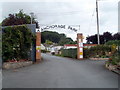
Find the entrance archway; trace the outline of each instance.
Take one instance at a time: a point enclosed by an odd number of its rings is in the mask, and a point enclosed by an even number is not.
[[[49,29],[54,29],[58,28],[63,29],[68,29],[74,31],[75,32],[79,31],[77,29],[70,26],[62,25],[49,25],[47,26],[43,27],[45,28],[40,28],[40,30],[37,30],[36,33],[36,62],[40,62],[41,60],[41,31],[45,31]],[[83,58],[83,34],[81,33],[77,33],[77,59],[82,60]]]

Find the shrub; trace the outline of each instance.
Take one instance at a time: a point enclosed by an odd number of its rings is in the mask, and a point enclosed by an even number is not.
[[[93,52],[91,53],[90,49],[88,48],[83,48],[83,54],[84,58],[88,58],[91,57],[92,54],[96,54]]]
[[[89,48],[84,48],[83,54],[84,52],[84,58],[97,57],[108,57],[107,53],[110,52],[111,52],[111,46],[105,45],[99,45]]]
[[[111,55],[111,59],[110,63],[114,65],[118,65],[120,61],[120,53],[118,52],[116,52],[112,57]]]
[[[117,47],[119,50],[120,44],[120,40],[113,40],[109,41],[105,44],[111,46],[112,48],[112,53],[115,53],[117,51]]]
[[[47,53],[49,51],[45,50],[41,50],[42,53]]]
[[[30,32],[32,31],[28,29],[27,26],[23,25],[25,26],[17,26],[11,27],[7,27],[3,29],[2,40],[2,53],[3,61],[11,60],[14,59],[18,60],[20,59],[24,59],[28,58],[28,53],[30,50],[31,46],[33,42],[34,40],[35,42],[35,35],[34,35]]]
[[[114,43],[111,44],[111,42],[107,42],[110,43],[109,46],[110,44],[112,48],[112,53],[111,60],[107,62],[110,64],[115,65],[120,65],[119,62],[120,64],[120,44],[118,44],[120,40],[116,40],[115,42],[117,43],[113,44]],[[118,48],[119,49],[116,48],[117,46]]]
[[[112,40],[105,43],[107,45],[113,45],[120,46],[120,40]]]

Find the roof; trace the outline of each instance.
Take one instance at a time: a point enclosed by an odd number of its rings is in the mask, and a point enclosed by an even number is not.
[[[64,46],[70,47],[68,46],[73,46],[77,47],[77,44],[65,44]],[[82,44],[85,46],[96,46],[98,44]]]
[[[77,46],[77,44],[66,44],[63,46]]]
[[[97,46],[97,44],[84,44],[84,46]]]

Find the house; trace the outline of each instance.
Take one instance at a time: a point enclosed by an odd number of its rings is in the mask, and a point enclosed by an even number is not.
[[[90,48],[98,45],[96,44],[83,44],[84,48]]]
[[[77,44],[65,44],[64,47],[64,49],[77,48]],[[98,45],[96,44],[83,44],[84,49],[85,48],[88,48],[93,47]]]
[[[64,47],[62,46],[53,46],[53,48],[52,46],[50,50],[51,54],[58,54],[60,49]]]
[[[41,45],[41,50],[45,50],[46,49],[44,45],[42,43]]]
[[[76,48],[77,48],[77,44],[65,44],[64,47],[64,49]]]

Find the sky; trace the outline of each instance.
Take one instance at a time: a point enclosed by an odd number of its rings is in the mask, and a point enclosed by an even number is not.
[[[92,35],[97,34],[96,17],[96,0],[15,0],[1,0],[0,3],[0,13],[3,13],[1,14],[0,15],[0,22],[11,13],[15,13],[19,12],[20,8],[21,10],[22,8],[25,13],[30,15],[31,12],[34,12],[34,14],[41,27],[45,27],[47,25],[64,25],[73,27],[79,30],[77,31],[79,32],[70,31],[72,30],[60,29],[58,28],[50,30],[51,31],[56,31],[60,33],[64,33],[69,37],[70,37],[74,40],[76,40],[77,33],[84,33],[83,34],[83,36],[86,37]],[[104,34],[102,33],[108,31],[111,32],[113,34],[118,32],[118,4],[119,0],[99,0],[98,2],[99,18],[100,30],[100,34]],[[84,38],[84,42],[86,41]],[[80,24],[80,29],[79,27]]]

